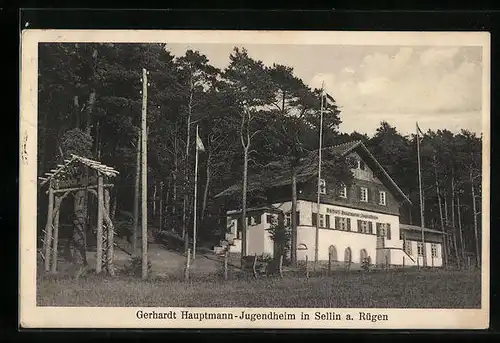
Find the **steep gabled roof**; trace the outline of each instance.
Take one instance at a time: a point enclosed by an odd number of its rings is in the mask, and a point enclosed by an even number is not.
[[[351,152],[356,151],[373,170],[378,171],[382,182],[386,184],[405,201],[411,204],[411,202],[385,170],[370,152],[362,142],[358,140],[321,149],[326,153],[336,156],[345,156]],[[274,188],[289,185],[291,181],[289,170],[286,166],[286,162],[282,161],[274,166],[279,170],[273,175],[255,175],[248,180],[247,191],[250,193],[263,188]],[[297,169],[297,183],[305,182],[317,175],[318,157],[318,151],[312,151],[305,157],[301,161]],[[216,195],[216,198],[229,196],[241,191],[241,183],[233,185]]]

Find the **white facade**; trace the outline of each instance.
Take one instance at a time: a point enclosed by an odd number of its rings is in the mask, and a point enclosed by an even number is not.
[[[373,264],[386,265],[423,266],[423,257],[417,257],[419,242],[408,240],[406,250],[403,250],[403,241],[400,234],[399,216],[326,204],[321,204],[319,214],[324,216],[319,230],[318,261],[328,261],[331,253],[333,262],[345,262],[349,261],[354,264],[361,263],[364,257],[370,257]],[[316,226],[313,222],[313,216],[317,211],[317,204],[310,201],[298,200],[297,209],[300,215],[297,230],[297,260],[304,260],[315,261]],[[268,217],[273,214],[266,212],[255,212],[251,210],[247,214],[252,218],[247,226],[247,255],[274,254],[274,244],[268,230],[271,226]],[[228,212],[228,232],[225,238],[232,243],[230,252],[241,252],[241,234],[238,225],[239,212]],[[441,244],[435,243],[426,243],[427,267],[441,267],[443,262]],[[336,228],[336,217],[349,219],[350,223],[350,230]],[[272,205],[276,209],[288,214],[291,210],[291,201]],[[358,220],[371,223],[371,232],[358,232]],[[381,224],[385,225],[387,231],[377,237],[377,227]],[[326,218],[327,214],[329,218],[329,228]]]

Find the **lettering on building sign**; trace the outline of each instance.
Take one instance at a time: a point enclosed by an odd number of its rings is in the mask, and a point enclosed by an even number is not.
[[[368,214],[358,213],[341,210],[337,210],[329,208],[327,208],[327,213],[335,214],[340,215],[356,217],[370,219],[377,220],[380,218],[379,217],[374,215]]]

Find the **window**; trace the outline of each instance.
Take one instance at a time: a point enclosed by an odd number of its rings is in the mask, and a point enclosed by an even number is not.
[[[320,191],[319,189],[320,194],[326,194],[326,183],[325,179],[320,179]]]
[[[290,227],[291,225],[291,213],[289,212],[285,214],[285,226]]]
[[[266,223],[271,224],[272,222],[272,218],[273,216],[269,214],[267,215],[266,216]]]
[[[410,241],[404,241],[403,244],[403,248],[406,253],[411,256],[412,254],[412,242]]]
[[[431,244],[431,255],[433,258],[437,258],[437,244]]]
[[[315,226],[317,225],[317,213],[314,213],[313,211],[312,216],[312,225]]]
[[[358,169],[363,170],[367,169],[365,168],[365,164],[362,160],[358,160]]]
[[[372,227],[371,222],[360,220],[358,220],[358,232],[367,234],[370,233]]]
[[[337,261],[337,251],[335,247],[336,246],[330,245],[329,250],[329,257],[330,261]]]
[[[321,214],[319,216],[319,226],[322,228],[326,227],[325,226],[324,216],[325,215]]]
[[[351,231],[350,222],[350,218],[340,217],[335,217],[335,229],[347,231]]]
[[[330,215],[325,215],[326,221],[326,228],[330,228]]]
[[[385,206],[386,204],[386,192],[384,191],[379,191],[379,205],[381,205]]]
[[[368,189],[365,187],[360,187],[360,201],[364,202],[368,202]]]
[[[247,218],[247,222],[249,226],[258,225],[261,223],[261,217],[258,215],[254,215],[252,216],[248,216]]]
[[[377,228],[377,235],[384,237],[385,237],[389,240],[391,240],[391,228],[389,223],[378,223],[376,224]]]
[[[347,188],[343,183],[340,187],[339,192],[339,196],[343,198],[346,198],[347,196]]]
[[[418,242],[417,245],[417,252],[419,257],[421,257],[422,256],[423,258],[423,246],[422,242]]]

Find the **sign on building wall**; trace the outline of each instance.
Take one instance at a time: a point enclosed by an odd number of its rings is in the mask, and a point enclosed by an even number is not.
[[[327,213],[335,214],[340,215],[356,217],[368,219],[377,220],[379,219],[379,217],[374,215],[370,214],[359,213],[342,210],[337,210],[329,208],[327,208]]]

